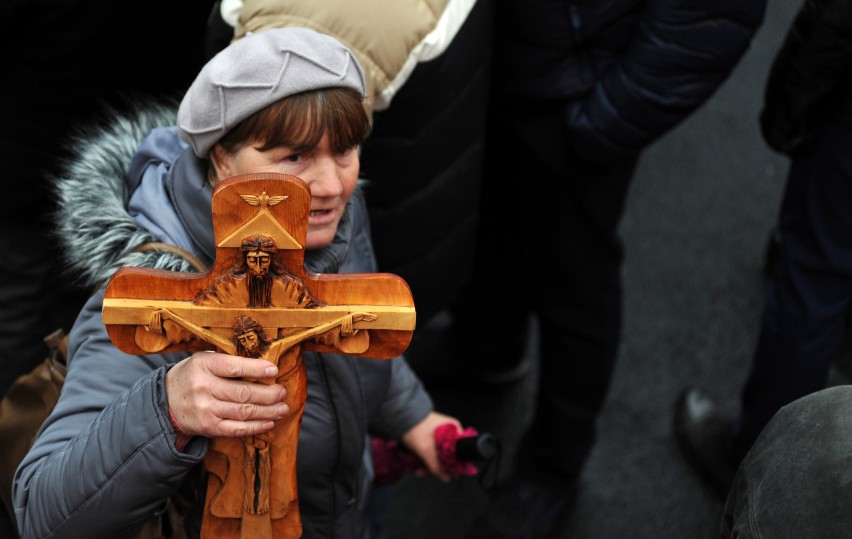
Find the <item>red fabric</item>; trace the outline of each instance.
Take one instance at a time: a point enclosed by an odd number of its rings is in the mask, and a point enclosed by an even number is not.
[[[169,413],[169,419],[175,431],[175,446],[178,451],[182,451],[189,442],[193,437],[192,435],[186,433],[182,430],[173,413],[170,408]]]
[[[374,484],[380,486],[392,484],[398,481],[404,473],[425,469],[425,466],[418,456],[413,453],[402,444],[396,441],[379,439],[374,437],[371,441],[371,445],[375,475]],[[456,457],[456,444],[460,438],[473,437],[478,435],[477,431],[470,427],[460,431],[450,422],[435,429],[434,436],[439,459],[444,469],[452,476],[470,476],[478,474],[478,470],[472,463],[459,461]]]

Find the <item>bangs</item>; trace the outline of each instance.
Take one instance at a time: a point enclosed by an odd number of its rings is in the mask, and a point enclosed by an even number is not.
[[[296,94],[283,99],[256,113],[239,124],[219,141],[227,151],[234,152],[246,142],[256,141],[262,144],[258,149],[264,151],[280,146],[286,146],[297,152],[307,151],[317,146],[323,135],[327,133],[332,151],[342,153],[363,143],[369,133],[370,125],[359,93],[349,88],[330,88]]]

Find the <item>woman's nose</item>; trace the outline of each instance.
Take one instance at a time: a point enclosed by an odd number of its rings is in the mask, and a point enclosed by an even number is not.
[[[329,157],[327,158],[323,157],[316,160],[312,168],[310,177],[307,182],[311,189],[312,196],[325,197],[339,196],[343,191],[343,187],[338,168],[333,158]]]

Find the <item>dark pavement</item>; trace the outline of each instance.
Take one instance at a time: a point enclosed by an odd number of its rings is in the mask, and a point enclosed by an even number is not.
[[[796,1],[770,1],[765,22],[737,69],[716,95],[690,118],[647,150],[632,186],[622,227],[626,250],[624,329],[619,361],[607,403],[599,420],[599,440],[586,466],[579,501],[559,537],[569,538],[710,538],[715,534],[723,504],[682,460],[671,433],[672,404],[683,386],[700,383],[735,406],[750,364],[762,303],[762,275],[767,239],[777,213],[788,164],[785,158],[772,152],[762,140],[757,121],[769,66],[800,3]],[[486,494],[473,477],[448,483],[406,478],[396,487],[388,516],[390,539],[459,539],[486,505]],[[531,394],[536,383],[534,372],[521,383],[500,389],[464,385],[431,388],[439,410],[458,416],[464,424],[498,433],[507,449],[502,469],[509,471],[512,445],[530,415]],[[412,364],[421,370],[427,344],[414,344]]]

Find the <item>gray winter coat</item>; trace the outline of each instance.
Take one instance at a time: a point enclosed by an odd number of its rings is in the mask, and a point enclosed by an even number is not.
[[[164,384],[166,369],[186,355],[127,356],[112,345],[101,320],[102,288],[86,304],[70,334],[68,372],[60,399],[16,473],[13,491],[17,519],[22,537],[132,537],[183,483],[207,452],[208,440],[197,436],[181,453],[175,449]],[[58,182],[61,204],[60,227],[70,263],[88,284],[99,283],[126,264],[189,271],[187,262],[170,254],[132,252],[139,243],[155,240],[178,244],[209,264],[214,252],[210,208],[211,189],[206,180],[206,163],[186,150],[173,128],[155,129],[139,147],[139,142],[152,127],[174,123],[173,108],[150,108],[131,118],[118,118],[103,130],[78,141],[78,159],[69,165],[67,177]],[[367,432],[395,440],[429,413],[433,404],[403,358],[376,360],[305,352],[309,389],[298,445],[298,484],[304,537],[359,537],[365,528],[364,507],[372,476]],[[332,246],[305,254],[308,270],[323,273],[374,272],[375,266],[365,206],[360,192],[356,189]],[[187,525],[197,531],[197,512]]]

